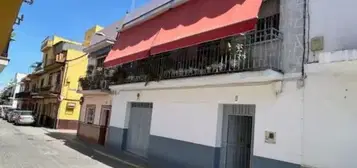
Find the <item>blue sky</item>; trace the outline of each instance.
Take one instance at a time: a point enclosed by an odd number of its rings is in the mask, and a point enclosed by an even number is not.
[[[19,14],[24,14],[24,20],[19,26],[15,25],[15,40],[11,45],[9,53],[10,62],[9,64],[0,75],[0,89],[14,77],[16,72],[25,73],[29,73],[29,66],[36,61],[40,61],[42,57],[42,53],[40,51],[40,46],[43,39],[47,36],[55,34],[72,40],[82,42],[84,38],[84,32],[88,29],[97,24],[103,26],[107,26],[121,18],[131,6],[131,0],[35,0],[34,4],[30,6],[26,4],[23,5]],[[148,2],[150,0],[136,0],[136,8]]]

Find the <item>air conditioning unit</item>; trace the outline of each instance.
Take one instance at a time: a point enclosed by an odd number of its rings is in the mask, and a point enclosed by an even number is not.
[[[72,102],[68,102],[66,108],[72,110],[70,109],[74,109],[76,107],[76,103]]]

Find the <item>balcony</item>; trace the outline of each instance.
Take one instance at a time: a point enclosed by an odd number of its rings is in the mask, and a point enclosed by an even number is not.
[[[24,92],[20,92],[15,95],[15,98],[18,99],[24,99],[31,98],[31,92],[27,91],[22,91]]]
[[[32,88],[30,92],[31,95],[35,95],[39,94],[40,89],[38,88]]]
[[[51,47],[53,46],[53,38],[49,36],[47,37],[42,41],[41,46],[41,51],[45,51]]]
[[[52,86],[48,85],[46,86],[44,86],[39,89],[40,92],[49,92],[51,90]]]
[[[61,91],[61,85],[59,84],[56,85],[51,87],[50,92],[54,94],[59,94]]]
[[[10,40],[9,40],[6,46],[0,56],[1,59],[6,59],[7,61],[9,47],[10,45]]]
[[[65,63],[66,58],[66,54],[65,53],[61,53],[57,55],[56,54],[55,58],[51,58],[47,59],[47,61],[44,67],[44,70],[48,71],[51,70],[55,69],[64,65]]]
[[[56,54],[55,58],[49,58],[46,63],[45,68],[46,66],[50,66],[50,65],[59,63],[59,64],[63,63],[62,64],[64,63],[66,59],[66,54],[64,53],[62,53],[57,55]]]
[[[2,72],[2,71],[7,65],[9,61],[8,57],[8,53],[10,42],[10,40],[9,40],[6,47],[4,48],[3,52],[0,53],[0,72]]]
[[[81,51],[83,50],[83,46],[76,44],[68,42],[61,41],[61,42],[56,43],[54,46],[54,55],[57,55],[66,51],[70,49],[77,50],[77,51]]]
[[[79,91],[93,91],[98,93],[105,94],[109,93],[109,72],[105,70],[105,72],[99,71],[94,72],[94,74],[90,75],[87,76],[79,79],[79,83],[80,87],[79,86]]]
[[[121,65],[115,68],[110,83],[116,85],[139,82],[146,82],[164,80],[212,75],[213,75],[251,71],[261,71],[270,69],[278,72],[282,72],[282,60],[281,56],[282,42],[282,34],[275,28],[266,29],[257,31],[253,31],[237,36],[222,39],[187,48],[177,50],[149,57],[149,58]]]
[[[60,93],[61,89],[60,85],[46,85],[48,86],[44,86],[40,88],[39,87],[38,93],[41,95],[51,95],[49,96],[53,95],[52,96],[56,95]]]

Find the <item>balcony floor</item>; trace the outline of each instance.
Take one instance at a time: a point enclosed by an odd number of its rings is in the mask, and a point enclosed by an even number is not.
[[[9,61],[6,57],[0,57],[0,74],[4,69],[7,65],[8,65]]]
[[[258,83],[271,82],[275,81],[282,80],[284,76],[282,73],[271,69],[260,71],[245,72],[224,74],[213,75],[197,77],[181,78],[176,79],[164,80],[158,82],[152,81],[145,87],[145,82],[135,83],[131,83],[118,85],[114,85],[110,86],[110,89],[117,90],[138,90],[143,89],[147,90],[154,89],[169,89],[174,88],[195,87],[199,87],[218,86],[246,84]]]

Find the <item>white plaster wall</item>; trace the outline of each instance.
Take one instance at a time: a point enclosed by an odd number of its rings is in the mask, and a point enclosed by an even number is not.
[[[304,105],[305,103],[303,138],[303,164],[309,166],[319,168],[355,168],[357,164],[355,152],[357,151],[357,136],[356,132],[357,124],[357,115],[356,111],[357,107],[357,82],[356,73],[350,75],[338,73],[322,74],[308,74],[306,82],[305,94]]]
[[[111,105],[111,97],[108,95],[85,95],[84,97],[84,101],[81,107],[80,121],[84,122],[85,121],[86,107],[88,105],[96,105],[95,117],[94,122],[95,125],[99,125],[100,123],[100,117],[102,105]]]
[[[236,103],[243,104],[256,104],[256,111],[254,141],[254,155],[294,163],[300,164],[301,160],[301,117],[302,111],[301,101],[302,91],[296,88],[296,81],[285,83],[282,94],[276,96],[275,92],[277,87],[273,84],[264,84],[248,86],[240,86],[204,87],[186,88],[145,90],[119,91],[118,95],[113,95],[112,115],[110,125],[122,128],[127,128],[129,117],[129,101],[153,102],[153,110],[150,134],[214,147],[220,146],[222,118],[218,116],[221,116],[220,105]],[[266,144],[264,141],[264,134],[266,130],[277,132],[277,144]],[[235,102],[235,96],[238,96],[238,102]],[[139,92],[140,98],[136,98]]]
[[[324,36],[324,51],[329,52],[338,50],[349,49],[357,48],[357,23],[354,22],[355,18],[357,2],[356,0],[340,0],[336,1],[316,0],[309,0],[310,22],[310,37],[312,38],[318,36]]]
[[[13,94],[13,98],[12,103],[11,103],[13,108],[16,108],[18,104],[18,100],[16,99],[15,98],[16,94],[20,92],[21,84],[22,83],[20,83],[23,78],[26,77],[26,74],[16,73],[15,78],[15,83],[16,81],[15,88],[13,91],[14,92]]]

